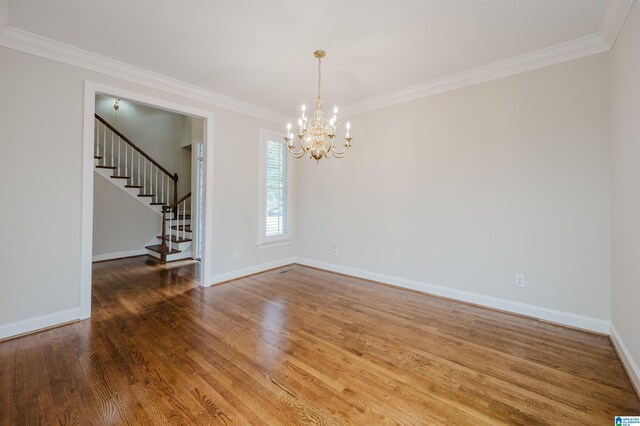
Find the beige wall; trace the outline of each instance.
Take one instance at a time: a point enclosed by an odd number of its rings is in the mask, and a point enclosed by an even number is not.
[[[2,146],[0,165],[0,199],[11,200],[0,209],[0,218],[5,225],[2,238],[12,244],[3,244],[0,250],[0,326],[72,309],[78,308],[80,295],[80,251],[84,78],[213,112],[215,116],[213,156],[213,188],[207,188],[207,194],[213,197],[213,253],[209,253],[213,260],[213,274],[219,274],[292,256],[295,244],[264,250],[257,249],[258,175],[259,128],[281,130],[278,125],[220,108],[68,65],[1,47],[0,52],[0,142]],[[232,260],[232,251],[239,251],[239,260]],[[19,206],[18,210],[10,208],[8,204]]]
[[[610,316],[611,280],[611,158],[609,138],[608,54],[601,54],[349,117],[353,126],[353,147],[347,159],[300,163],[297,172],[297,216],[298,256],[323,262],[609,321]],[[515,274],[526,275],[526,288],[514,286]],[[332,246],[338,246],[338,256],[332,255]]]
[[[161,233],[162,217],[98,174],[94,174],[94,203],[93,226],[93,256],[108,255],[142,250],[146,245],[160,243],[155,237]]]
[[[622,30],[610,54],[611,58],[612,125],[613,133],[613,272],[612,323],[622,338],[636,364],[636,368],[640,368],[640,319],[638,315],[640,299],[640,48],[640,8],[635,1]]]

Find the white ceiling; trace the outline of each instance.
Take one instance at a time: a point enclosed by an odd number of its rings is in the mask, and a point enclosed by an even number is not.
[[[286,114],[294,115],[302,102],[313,103],[317,64],[311,53],[319,48],[329,52],[323,63],[323,96],[327,103],[344,105],[596,33],[606,5],[606,0],[367,0],[300,0],[294,1],[252,0],[202,1],[190,0],[120,0],[100,1],[74,0],[9,0],[11,26]]]

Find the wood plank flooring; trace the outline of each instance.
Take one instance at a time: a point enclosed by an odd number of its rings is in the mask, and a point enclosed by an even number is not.
[[[115,424],[258,424],[462,425],[613,424],[614,415],[640,415],[640,403],[607,337],[579,331],[296,265],[205,289],[193,283],[197,264],[187,263],[163,265],[143,257],[94,264],[93,319],[0,343],[0,425]]]

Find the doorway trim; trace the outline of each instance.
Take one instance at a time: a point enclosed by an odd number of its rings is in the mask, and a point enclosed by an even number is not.
[[[80,277],[80,320],[91,317],[92,258],[93,226],[94,146],[94,131],[95,99],[96,93],[131,101],[185,115],[193,116],[203,119],[204,125],[204,148],[205,152],[204,171],[204,186],[203,215],[204,221],[202,234],[204,239],[199,281],[201,286],[205,287],[209,285],[206,280],[213,275],[212,263],[213,185],[213,146],[214,114],[210,111],[195,108],[176,102],[146,95],[115,86],[108,85],[84,79],[84,101],[82,167],[82,183]]]

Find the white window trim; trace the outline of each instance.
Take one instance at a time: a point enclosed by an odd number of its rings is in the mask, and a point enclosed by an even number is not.
[[[283,136],[275,132],[261,128],[260,133],[259,166],[259,177],[258,224],[258,234],[257,245],[259,249],[281,246],[293,242],[293,184],[292,180],[293,170],[293,162],[288,152],[286,156],[287,166],[287,234],[274,236],[266,236],[266,169],[267,141],[278,142],[285,144]]]

